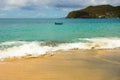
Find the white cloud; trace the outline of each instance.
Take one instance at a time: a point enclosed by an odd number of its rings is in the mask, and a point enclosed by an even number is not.
[[[20,9],[26,7],[31,7],[46,8],[44,9],[48,8],[52,8],[67,9],[74,8],[78,8],[91,5],[107,4],[118,5],[120,5],[120,1],[118,0],[0,0],[0,10],[7,10],[16,9]]]

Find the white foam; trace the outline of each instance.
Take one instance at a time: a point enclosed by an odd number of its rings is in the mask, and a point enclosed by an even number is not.
[[[44,54],[52,48],[48,46],[41,46],[36,42],[30,42],[32,43],[27,43],[20,46],[15,46],[11,48],[5,49],[0,51],[0,59],[9,58],[17,57],[21,57],[29,55],[36,56]]]
[[[48,46],[43,46],[40,44],[41,43],[36,41],[32,42],[23,42],[25,41],[21,42],[22,41],[6,42],[0,44],[1,45],[10,45],[20,43],[22,44],[19,46],[14,46],[6,49],[0,50],[0,59],[2,60],[8,58],[19,57],[17,58],[27,56],[29,55],[34,56],[39,56],[47,53],[48,52],[60,50],[67,50],[75,48],[82,49],[94,49],[92,48],[97,49],[110,49],[119,48],[120,46],[120,38],[83,38],[85,39],[81,39],[86,41],[88,42],[83,42],[69,43],[65,43],[59,44],[59,45],[54,47]]]
[[[87,39],[85,40],[91,41],[93,46],[97,45],[101,46],[97,48],[100,49],[108,49],[119,48],[120,46],[120,38],[95,38],[91,39]]]

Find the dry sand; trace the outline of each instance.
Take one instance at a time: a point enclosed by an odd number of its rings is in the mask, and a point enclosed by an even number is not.
[[[120,51],[119,49],[113,50],[79,50],[75,49],[77,50],[61,51],[53,52],[56,54],[52,55],[46,55],[36,58],[32,58],[22,59],[12,60],[14,59],[3,61],[5,62],[0,62],[0,80],[120,80]]]

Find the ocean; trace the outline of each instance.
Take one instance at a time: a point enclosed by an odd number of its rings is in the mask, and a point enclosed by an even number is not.
[[[113,49],[120,48],[120,19],[96,19],[66,19],[62,18],[60,19],[0,19],[0,60],[3,60],[7,58],[22,57],[30,55],[33,56],[37,57],[38,56],[43,55],[49,52],[61,50],[78,49]],[[55,22],[61,22],[64,24],[60,25],[55,25]]]

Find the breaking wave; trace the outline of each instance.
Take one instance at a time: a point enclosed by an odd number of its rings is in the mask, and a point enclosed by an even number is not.
[[[28,55],[37,57],[38,56],[46,54],[46,53],[55,51],[60,50],[68,50],[76,48],[81,49],[111,49],[120,48],[120,38],[81,38],[76,42],[70,42],[72,43],[68,42],[69,43],[65,42],[48,42],[50,43],[46,42],[34,41],[30,42],[24,41],[16,41],[4,42],[0,43],[0,60],[3,60],[7,58],[15,58],[13,57],[19,58],[23,57],[28,56]]]

